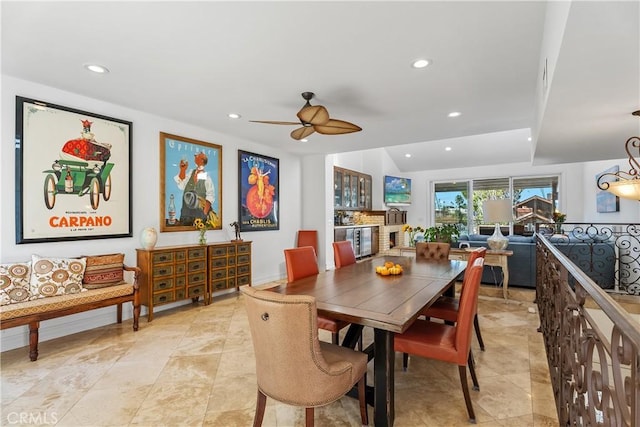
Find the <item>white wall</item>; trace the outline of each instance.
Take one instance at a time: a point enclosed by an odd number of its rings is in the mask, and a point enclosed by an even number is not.
[[[1,135],[3,143],[0,149],[1,167],[0,172],[0,259],[3,263],[30,259],[31,254],[65,256],[119,252],[125,253],[125,263],[136,265],[136,248],[140,247],[139,236],[142,229],[151,226],[159,230],[159,131],[222,145],[223,159],[223,177],[222,230],[208,231],[207,236],[209,242],[226,241],[233,237],[233,230],[227,225],[237,219],[238,205],[237,149],[266,154],[280,159],[280,207],[280,231],[242,233],[242,239],[253,241],[252,272],[253,284],[259,284],[284,277],[282,249],[293,246],[296,231],[301,227],[301,159],[286,152],[274,152],[274,148],[207,130],[199,127],[37,84],[3,75],[1,86]],[[15,138],[15,95],[26,97],[133,122],[132,185],[133,238],[86,240],[53,243],[15,244],[15,151],[12,143]],[[40,331],[41,341],[105,324],[115,322],[115,308],[112,307],[43,322]],[[1,331],[2,350],[28,345],[26,327]],[[158,246],[197,243],[197,232],[181,232],[159,233]],[[131,317],[130,306],[124,309],[125,318]],[[145,327],[146,317],[141,322],[141,328]]]

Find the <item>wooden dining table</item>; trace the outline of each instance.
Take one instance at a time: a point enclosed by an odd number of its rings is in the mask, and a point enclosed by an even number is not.
[[[441,295],[455,284],[456,279],[465,269],[466,261],[452,260],[440,261],[426,260],[400,256],[378,256],[338,269],[331,270],[270,289],[281,294],[298,295],[309,295],[315,297],[319,314],[352,323],[342,344],[353,348],[363,327],[367,326],[374,328],[374,342],[368,350],[373,356],[374,370],[373,404],[374,408],[374,423],[377,427],[393,425],[395,416],[394,399],[394,334],[404,332],[417,318],[425,307],[429,306]],[[404,271],[400,274],[384,276],[376,273],[375,267],[389,261],[401,265]]]

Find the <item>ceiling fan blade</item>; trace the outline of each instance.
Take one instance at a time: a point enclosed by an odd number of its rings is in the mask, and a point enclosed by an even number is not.
[[[298,122],[278,121],[266,121],[250,120],[250,122],[259,123],[271,124],[284,125],[300,125],[300,123]]]
[[[335,119],[331,119],[323,125],[314,125],[315,131],[321,134],[330,135],[344,134],[348,133],[357,132],[362,130],[359,126],[345,121]]]
[[[304,107],[297,113],[297,117],[304,123],[308,123],[314,125],[324,125],[330,120],[328,112],[325,107],[319,105],[314,106],[308,106]]]
[[[303,126],[291,132],[291,137],[296,140],[300,140],[307,137],[315,132],[314,128],[310,126]]]

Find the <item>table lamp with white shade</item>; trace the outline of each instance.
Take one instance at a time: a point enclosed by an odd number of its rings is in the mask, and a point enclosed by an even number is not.
[[[494,234],[487,239],[487,243],[490,249],[495,250],[503,250],[507,248],[509,241],[501,232],[500,223],[508,223],[512,221],[513,217],[513,213],[512,202],[510,198],[505,199],[491,199],[483,202],[483,217],[485,223],[496,223]]]

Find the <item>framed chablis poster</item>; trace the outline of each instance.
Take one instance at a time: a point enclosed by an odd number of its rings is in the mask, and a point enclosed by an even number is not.
[[[238,199],[239,203],[240,231],[263,231],[279,229],[279,160],[268,156],[238,150],[238,169],[239,183],[238,187],[240,192]]]
[[[16,244],[83,239],[132,237],[131,151],[132,147],[132,122],[17,96],[16,104]]]
[[[194,231],[194,220],[199,219],[208,224],[209,229],[222,229],[222,146],[192,139],[160,132],[160,217],[161,231]]]

